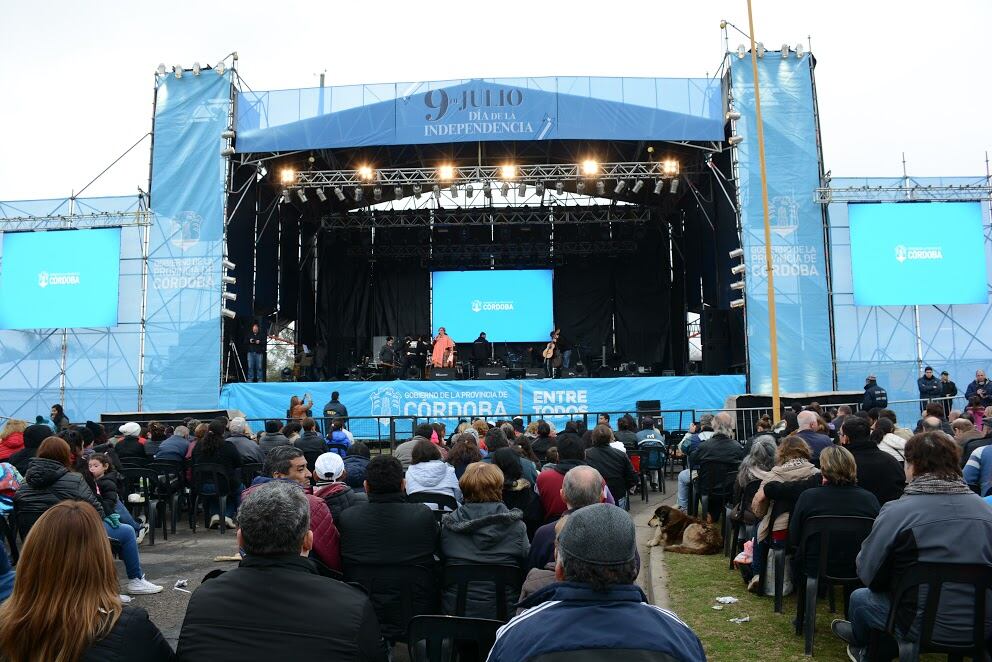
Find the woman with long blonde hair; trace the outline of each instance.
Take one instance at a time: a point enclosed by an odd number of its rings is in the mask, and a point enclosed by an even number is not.
[[[0,657],[9,662],[74,662],[121,659],[155,662],[175,659],[171,648],[143,609],[122,604],[109,542],[97,513],[89,504],[77,501],[63,501],[49,508],[35,523],[26,539],[17,568],[13,594],[0,608]]]

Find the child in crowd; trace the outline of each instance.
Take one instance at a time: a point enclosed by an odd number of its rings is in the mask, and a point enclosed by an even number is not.
[[[88,461],[88,467],[96,485],[97,493],[105,512],[111,520],[115,514],[119,522],[130,525],[135,531],[138,544],[140,544],[148,530],[147,524],[138,524],[119,498],[120,480],[119,474],[114,470],[110,458],[105,454],[98,454],[91,455]]]

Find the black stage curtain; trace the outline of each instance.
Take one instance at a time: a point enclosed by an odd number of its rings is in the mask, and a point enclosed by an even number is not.
[[[671,359],[671,353],[668,348],[672,327],[669,311],[669,298],[671,289],[668,254],[668,237],[653,227],[642,237],[638,235],[638,249],[636,253],[616,260],[614,283],[615,323],[618,353],[622,358],[643,365],[655,365]]]
[[[275,192],[266,187],[260,187],[264,190],[260,196],[255,231],[256,253],[256,290],[254,309],[256,315],[266,316],[272,314],[276,309],[277,290],[279,275],[279,249],[280,215],[279,206],[285,209],[286,205],[278,205]]]
[[[573,344],[581,346],[582,358],[587,365],[594,357],[600,355],[602,344],[610,344],[611,317],[613,310],[613,265],[611,260],[572,260],[554,270],[554,317],[556,322]]]
[[[236,301],[227,303],[227,307],[232,310],[240,317],[249,317],[253,315],[253,302],[256,294],[253,287],[255,239],[255,174],[253,168],[242,167],[235,169],[232,180],[234,193],[229,196],[228,201],[229,216],[227,224],[227,256],[237,266],[230,274],[238,281],[225,289],[238,295]],[[249,186],[251,190],[244,191]]]
[[[376,262],[372,271],[371,293],[372,301],[371,325],[368,340],[373,336],[390,335],[401,337],[406,334],[430,333],[429,293],[430,285],[429,271],[416,260],[389,260]],[[365,347],[367,343],[359,346]]]
[[[280,205],[277,218],[279,233],[279,264],[278,297],[281,316],[286,320],[297,320],[299,297],[300,250],[300,214],[295,208],[289,205]]]

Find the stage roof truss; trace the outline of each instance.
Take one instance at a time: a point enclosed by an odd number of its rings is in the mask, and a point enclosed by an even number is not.
[[[106,212],[37,216],[0,217],[0,230],[5,232],[80,229],[119,227],[150,226],[152,222],[153,212],[141,210],[124,212]]]
[[[894,186],[819,187],[815,190],[814,201],[820,204],[829,204],[833,202],[900,202],[923,201],[935,202],[940,201],[987,200],[992,196],[992,184],[965,184],[960,185],[932,186],[928,185]]]
[[[386,245],[349,245],[346,252],[351,256],[370,256],[374,258],[419,258],[435,262],[448,262],[462,264],[471,264],[482,258],[492,258],[504,260],[522,260],[538,263],[554,262],[565,256],[614,255],[634,253],[637,249],[636,241],[611,239],[604,241],[552,241],[550,252],[548,243],[468,244],[408,244]]]
[[[394,228],[423,228],[439,226],[537,225],[548,224],[573,225],[615,223],[626,223],[641,224],[651,222],[653,210],[635,205],[625,205],[614,207],[511,207],[464,209],[422,209],[398,211],[379,210],[372,213],[364,212],[337,213],[324,216],[320,220],[322,230],[343,229]]]

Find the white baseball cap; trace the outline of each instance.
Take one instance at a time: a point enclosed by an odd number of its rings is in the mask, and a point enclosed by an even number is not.
[[[119,432],[126,436],[136,436],[140,435],[141,429],[140,425],[135,422],[129,422],[124,424],[119,427]]]
[[[328,452],[320,455],[315,462],[315,472],[319,478],[326,479],[337,480],[345,470],[343,460],[339,454],[332,452]]]

